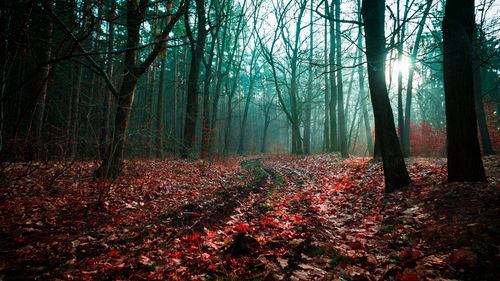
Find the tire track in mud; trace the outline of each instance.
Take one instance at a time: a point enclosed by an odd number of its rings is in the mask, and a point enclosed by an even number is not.
[[[324,225],[308,196],[302,196],[303,186],[317,180],[309,174],[299,171],[295,172],[287,167],[275,167],[259,162],[257,166],[269,175],[266,184],[266,194],[262,194],[253,204],[242,211],[249,227],[248,231],[239,232],[234,237],[234,241],[226,250],[224,254],[236,254],[243,262],[238,264],[240,273],[236,277],[240,280],[317,280],[326,278],[329,273],[321,269],[327,266],[328,259],[316,259],[318,254],[324,251],[325,246],[323,242],[328,233],[323,232]],[[238,267],[226,264],[227,268],[238,271]],[[220,272],[213,272],[216,277],[226,277]],[[239,252],[234,249],[245,249]],[[316,264],[312,265],[315,259]]]
[[[194,232],[204,234],[206,229],[212,229],[214,225],[217,225],[223,222],[234,214],[236,208],[240,207],[244,201],[252,194],[258,194],[266,192],[266,182],[272,170],[261,174],[257,174],[261,166],[260,162],[262,158],[257,158],[240,162],[240,166],[246,170],[248,174],[247,176],[252,178],[249,184],[245,185],[239,185],[227,188],[225,183],[220,182],[221,188],[214,193],[215,197],[213,201],[207,203],[203,202],[192,202],[185,205],[178,209],[160,216],[159,219],[164,226],[171,227],[177,227],[182,226],[183,229],[189,233]]]

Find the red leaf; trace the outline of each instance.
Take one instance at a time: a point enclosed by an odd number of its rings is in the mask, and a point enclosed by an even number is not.
[[[117,257],[118,255],[116,250],[114,250],[109,253],[108,254],[109,257]]]

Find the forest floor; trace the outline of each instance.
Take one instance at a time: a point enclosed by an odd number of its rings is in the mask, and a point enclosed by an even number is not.
[[[97,181],[92,176],[96,161],[2,164],[0,174],[0,280],[408,280],[497,280],[500,272],[500,156],[483,158],[490,183],[442,183],[446,178],[446,159],[411,158],[406,162],[414,184],[390,194],[383,192],[383,171],[380,163],[369,162],[367,158],[342,159],[333,154],[303,156],[267,155],[201,161],[176,159],[127,161],[124,176],[110,182]]]

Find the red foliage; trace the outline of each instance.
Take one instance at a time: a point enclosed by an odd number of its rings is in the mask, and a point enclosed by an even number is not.
[[[422,120],[417,126],[411,122],[410,127],[411,127],[410,136],[410,149],[411,155],[415,156],[432,157],[441,157],[445,155],[445,151],[446,135],[445,129],[437,129],[428,124],[426,120]]]
[[[494,151],[500,151],[500,119],[497,112],[498,104],[486,98],[484,104],[485,108],[484,108],[486,116],[486,120],[491,141],[492,145]]]
[[[280,154],[258,161],[242,158],[199,160],[169,159],[125,162],[125,175],[109,183],[96,183],[91,174],[97,163],[79,160],[52,182],[47,175],[58,174],[68,163],[56,162],[32,171],[32,164],[10,164],[2,170],[12,180],[4,184],[5,190],[0,196],[1,237],[0,276],[7,276],[6,280],[32,280],[38,276],[52,280],[92,280],[105,278],[112,280],[357,280],[430,280],[438,275],[454,277],[484,260],[484,253],[473,247],[476,242],[457,249],[452,238],[481,226],[476,219],[498,217],[493,209],[495,185],[463,188],[435,184],[445,180],[446,170],[443,159],[411,159],[406,162],[414,184],[390,195],[384,192],[382,164],[363,158],[340,159],[337,154],[300,156]],[[455,212],[440,210],[439,206],[454,207],[465,212],[478,209],[477,217],[458,216]],[[492,236],[477,236],[484,245],[498,245]],[[496,166],[500,159],[492,156],[485,160],[485,168]],[[245,170],[237,165],[242,161],[254,161],[253,169]],[[101,204],[96,204],[101,186],[108,188]],[[498,229],[496,224],[489,223],[488,231]],[[61,264],[56,271],[46,265]],[[471,194],[478,194],[479,200],[471,201]],[[495,251],[491,261],[497,261]],[[430,130],[424,125],[422,131]]]

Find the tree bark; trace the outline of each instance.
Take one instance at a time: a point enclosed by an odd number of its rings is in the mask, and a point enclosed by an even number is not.
[[[443,32],[443,45],[444,59],[443,64],[445,95],[445,102],[447,125],[448,182],[481,181],[486,181],[486,178],[482,161],[477,132],[477,121],[474,102],[474,89],[472,63],[472,41],[475,23],[474,16],[474,0],[469,0],[446,1],[444,20],[442,24]]]
[[[475,110],[477,117],[478,121],[478,125],[481,138],[482,150],[484,155],[491,155],[495,154],[492,146],[485,115],[483,98],[482,79],[481,80],[482,67],[480,63],[480,59],[481,53],[480,49],[482,41],[480,37],[476,36],[475,46],[473,47],[474,59],[473,57],[474,94]]]
[[[361,98],[360,99],[361,111],[362,111],[365,134],[368,150],[370,155],[373,155],[374,151],[373,141],[371,133],[371,129],[367,106],[366,105],[366,99],[369,97],[366,95],[365,84],[365,77],[364,77],[362,61],[363,53],[361,49],[358,49],[358,65],[359,63],[358,72],[359,86]],[[358,30],[358,47],[361,48],[363,47],[362,34],[362,25],[359,25]],[[361,0],[358,0],[359,17],[361,22]]]
[[[313,53],[313,37],[314,33],[313,26],[313,1],[311,0],[310,3],[310,38],[309,55],[308,78],[308,84],[307,97],[305,103],[305,109],[304,132],[304,154],[311,154],[311,114],[312,92],[312,75]]]
[[[403,80],[402,69],[400,68],[398,69],[397,92],[397,96],[398,104],[397,108],[398,114],[398,126],[399,130],[400,142],[402,145],[403,154],[406,158],[410,154],[405,154],[406,149],[402,140],[405,133],[406,128],[404,126],[403,101]],[[398,0],[397,5],[397,19],[399,32],[398,35],[398,63],[401,64],[403,56],[403,51],[406,29],[406,22],[410,6],[409,0],[407,0],[405,5],[404,14],[402,21],[401,21],[399,16],[400,10],[400,6],[399,8],[400,1]]]
[[[386,56],[384,27],[385,17],[384,19],[385,0],[363,0],[362,12],[365,28],[366,53],[368,65],[368,75],[371,97],[375,119],[375,128],[381,150],[384,170],[385,184],[385,191],[390,192],[407,185],[411,182],[407,171],[397,136],[391,107],[386,86],[385,77],[385,62]]]
[[[342,66],[342,51],[340,23],[340,5],[340,0],[335,0],[335,18],[337,19],[336,23],[336,63],[338,68],[337,75],[337,97],[338,123],[338,127],[339,131],[338,133],[339,141],[341,156],[343,158],[349,158],[349,150],[347,145],[346,124],[344,109],[343,83]]]
[[[256,68],[255,64],[257,60],[257,51],[254,49],[252,53],[252,56],[250,64],[250,69],[249,86],[245,101],[244,110],[243,116],[240,128],[240,136],[238,150],[238,154],[241,155],[245,152],[244,145],[245,139],[246,125],[248,114],[250,103],[253,96],[255,80],[261,68]]]
[[[142,0],[138,3],[137,1],[127,1],[127,39],[125,57],[123,70],[122,83],[117,96],[117,107],[114,126],[114,130],[111,144],[101,165],[96,171],[95,175],[98,177],[118,177],[122,172],[122,163],[124,155],[127,131],[136,88],[141,75],[146,72],[149,67],[160,53],[166,48],[165,42],[157,42],[153,50],[149,55],[142,63],[138,64],[138,48],[140,40],[140,28],[144,20],[145,11],[149,2],[148,0]],[[184,14],[188,7],[188,2],[182,2],[178,11],[164,29],[161,35],[162,38],[167,38],[180,16]]]
[[[324,152],[328,152],[330,148],[330,131],[329,126],[330,122],[329,113],[329,99],[330,92],[329,88],[328,61],[328,32],[329,26],[327,17],[325,19],[324,28],[325,26],[324,35],[324,56],[325,72],[324,76],[325,82],[324,80],[325,86],[324,99],[325,103],[324,114],[324,129],[323,134],[324,138],[323,149]],[[328,14],[328,1],[325,1],[325,14]]]
[[[44,155],[45,150],[42,137],[43,137],[42,132],[45,115],[45,111],[49,77],[51,70],[50,64],[47,64],[42,67],[35,80],[33,89],[35,94],[34,99],[36,100],[33,115],[31,133],[32,137],[32,143],[34,150],[34,155],[35,159],[41,159]],[[51,46],[51,42],[53,30],[53,24],[48,12],[44,9],[52,9],[52,5],[49,5],[49,0],[44,0],[44,8],[40,10],[35,14],[36,26],[39,38],[38,58],[42,63],[50,60],[52,53]]]
[[[410,139],[411,129],[410,125],[412,96],[413,85],[413,81],[416,59],[418,52],[421,38],[425,24],[426,19],[429,13],[433,0],[428,0],[423,16],[418,29],[414,45],[410,59],[410,65],[408,77],[407,90],[405,106],[405,117],[403,129],[401,132],[402,140],[403,153],[406,157],[410,155]]]
[[[200,73],[201,62],[204,52],[206,38],[208,34],[206,27],[207,19],[206,21],[205,0],[196,0],[197,28],[198,33],[195,41],[192,36],[188,35],[191,47],[191,61],[188,81],[187,102],[185,122],[184,133],[183,146],[181,150],[181,157],[186,158],[194,152],[196,125],[198,117],[198,103],[199,93],[198,84]],[[189,25],[189,19],[186,14],[185,21],[186,29],[188,33],[191,33]]]
[[[209,58],[205,65],[205,73],[203,99],[202,112],[203,110],[202,121],[202,129],[201,152],[201,157],[209,157],[209,145],[213,137],[211,129],[210,118],[210,85],[213,78],[212,71],[215,52],[215,46],[217,42],[219,29],[218,27],[217,29],[212,37],[209,54],[208,53]]]
[[[330,53],[329,57],[330,73],[330,106],[329,110],[330,116],[330,144],[329,151],[331,152],[338,151],[338,142],[337,119],[337,89],[336,78],[335,51],[335,35],[334,22],[330,20]],[[326,10],[329,10],[330,18],[333,18],[333,4],[330,9],[328,6]],[[325,3],[329,2],[326,0]]]

